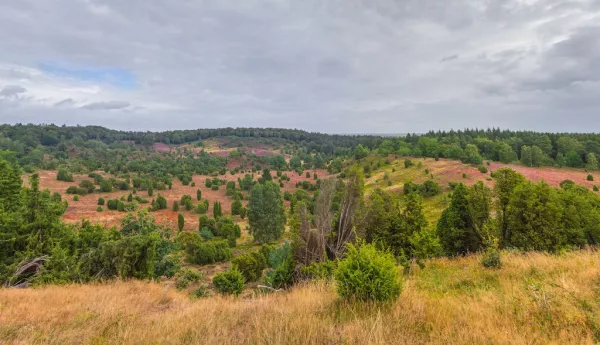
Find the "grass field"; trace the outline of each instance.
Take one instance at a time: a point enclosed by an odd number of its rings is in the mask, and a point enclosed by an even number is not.
[[[438,259],[428,262],[424,269],[417,268],[405,274],[402,293],[398,301],[390,305],[367,305],[342,302],[336,295],[334,283],[308,283],[281,293],[263,295],[250,291],[238,298],[215,296],[195,300],[173,288],[170,282],[120,281],[97,285],[50,286],[24,290],[0,289],[0,344],[594,344],[600,340],[600,252],[588,250],[555,256],[538,253],[503,253],[503,267],[496,270],[483,268],[477,255],[456,259]]]

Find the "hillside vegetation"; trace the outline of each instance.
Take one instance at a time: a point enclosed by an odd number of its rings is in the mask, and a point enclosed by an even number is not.
[[[315,343],[383,343],[600,343],[598,319],[599,284],[597,247],[600,243],[600,199],[596,173],[599,135],[470,130],[431,133],[396,138],[328,135],[293,130],[232,128],[151,133],[113,131],[98,127],[14,126],[0,127],[0,343]]]
[[[600,341],[600,255],[597,251],[586,250],[557,255],[534,253],[503,253],[503,268],[492,270],[482,268],[479,254],[455,259],[433,259],[422,270],[415,266],[405,274],[402,294],[398,300],[388,305],[355,304],[336,298],[333,282],[310,282],[283,292],[264,295],[249,293],[237,298],[217,296],[201,299],[191,299],[168,283],[156,283],[137,281],[118,281],[105,284],[49,286],[28,290],[0,290],[0,343],[7,344],[241,344],[577,344],[592,344]]]

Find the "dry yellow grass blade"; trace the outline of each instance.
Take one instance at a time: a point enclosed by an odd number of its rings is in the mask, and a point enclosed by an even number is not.
[[[600,254],[595,251],[580,251],[557,256],[537,253],[525,254],[503,253],[503,268],[496,270],[483,269],[477,255],[465,258],[432,260],[424,270],[417,269],[405,278],[403,292],[398,301],[391,305],[348,304],[339,300],[331,283],[308,283],[286,292],[248,298],[231,298],[216,296],[200,299],[193,299],[162,284],[137,281],[117,282],[99,285],[79,285],[53,286],[23,290],[0,289],[0,344],[591,344],[600,341]]]

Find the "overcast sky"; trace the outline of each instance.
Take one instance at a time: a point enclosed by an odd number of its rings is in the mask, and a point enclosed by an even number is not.
[[[469,127],[495,127],[549,131],[600,131],[600,0],[270,0],[202,0],[0,0],[0,123],[96,124],[118,129],[147,129],[151,130],[238,126],[298,128],[331,133],[398,133]]]

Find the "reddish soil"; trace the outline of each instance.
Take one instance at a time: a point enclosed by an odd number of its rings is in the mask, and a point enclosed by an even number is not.
[[[167,145],[163,143],[154,143],[152,147],[154,148],[152,149],[158,152],[170,152],[171,148]]]
[[[503,167],[508,167],[518,172],[528,178],[534,181],[544,181],[553,186],[558,187],[562,181],[569,179],[579,185],[592,189],[594,185],[599,184],[598,178],[600,178],[600,174],[597,172],[590,173],[583,170],[568,168],[559,168],[549,167],[537,168],[511,164],[505,164],[492,162],[490,166],[491,170],[494,171]],[[587,181],[588,174],[592,174],[594,177],[594,181]]]
[[[262,149],[256,148],[250,148],[246,151],[249,153],[252,153],[258,156],[273,156],[277,154],[276,152],[269,150]]]
[[[79,196],[79,201],[74,201],[72,195],[66,194],[66,189],[72,185],[77,185],[83,180],[92,180],[85,175],[74,175],[74,182],[56,181],[57,170],[39,171],[41,188],[60,193],[70,204],[62,219],[69,223],[75,223],[84,218],[96,223],[108,226],[118,226],[126,213],[107,209],[105,204],[102,212],[97,212],[97,200],[101,197],[107,200],[126,196],[132,191],[115,191],[108,193],[95,193],[84,196]],[[216,191],[205,187],[205,180],[213,177],[194,175],[192,181],[196,183],[196,187],[184,186],[179,180],[173,179],[172,190],[154,191],[154,197],[149,197],[146,191],[139,191],[138,195],[150,201],[160,193],[168,202],[168,209],[157,211],[151,213],[159,223],[173,228],[177,228],[177,212],[172,211],[173,202],[180,199],[184,193],[192,196],[193,204],[196,205],[196,190],[200,189],[202,193],[202,200],[209,199],[210,205],[207,214],[212,215],[213,202],[217,201],[221,202],[224,214],[230,214],[232,197],[226,195],[226,187],[222,186]],[[304,174],[300,176],[294,172],[285,172],[291,180],[284,182],[283,190],[296,191],[295,183],[308,180],[314,183],[311,170],[311,178],[306,178]],[[180,212],[185,216],[185,230],[196,230],[198,226],[198,215],[193,210],[187,211],[180,205]],[[243,178],[245,173],[238,173],[232,176],[229,172],[218,178],[237,182],[237,178]],[[325,178],[329,177],[326,170],[317,169],[318,178]],[[148,208],[150,204],[140,204],[140,208]],[[253,178],[258,179],[261,174],[255,173]],[[272,176],[276,176],[276,171],[271,171]],[[242,204],[248,204],[245,199]],[[103,172],[97,172],[105,176]]]

